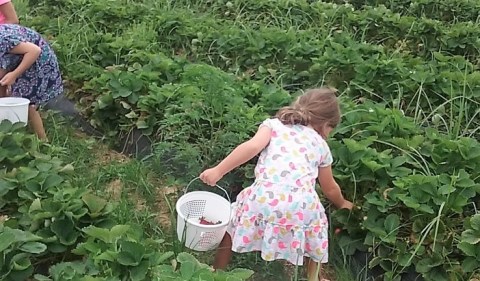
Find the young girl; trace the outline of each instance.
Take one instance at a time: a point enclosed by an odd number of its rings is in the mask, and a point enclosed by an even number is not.
[[[0,24],[18,24],[19,22],[16,12],[13,5],[10,0],[0,0]]]
[[[42,38],[40,34],[28,28],[19,25],[7,24],[0,24],[0,96],[6,96],[6,88],[11,85],[11,95],[29,99],[31,104],[28,113],[29,121],[32,128],[40,139],[46,139],[46,136],[42,120],[37,110],[39,105],[42,105],[63,92],[63,87],[61,75],[56,56],[47,42]]]
[[[205,171],[200,175],[200,179],[208,185],[215,185],[224,175],[261,152],[255,171],[256,181],[238,195],[235,215],[217,251],[214,264],[214,269],[224,269],[229,263],[233,251],[240,252],[260,251],[263,259],[267,261],[283,259],[295,265],[302,265],[306,257],[308,280],[318,280],[320,264],[328,262],[328,221],[323,207],[315,190],[315,183],[317,178],[326,197],[338,208],[352,208],[352,203],[344,199],[340,189],[333,177],[331,165],[333,160],[328,146],[325,140],[331,131],[340,122],[340,112],[335,90],[328,88],[310,89],[290,106],[280,109],[275,118],[264,120],[254,137],[238,146],[219,165]]]

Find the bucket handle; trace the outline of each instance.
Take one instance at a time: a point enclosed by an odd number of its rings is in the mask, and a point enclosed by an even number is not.
[[[197,177],[193,179],[187,184],[187,185],[184,189],[184,194],[186,194],[188,189],[193,182],[200,179],[201,178]],[[223,188],[218,185],[214,185],[218,188],[224,192],[227,197],[228,201],[231,203],[232,203],[229,195],[227,191]]]

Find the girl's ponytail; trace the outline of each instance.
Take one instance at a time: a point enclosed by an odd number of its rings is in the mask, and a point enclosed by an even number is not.
[[[288,125],[302,125],[306,126],[310,124],[310,115],[308,111],[306,111],[299,107],[294,104],[294,106],[287,106],[280,109],[277,113],[275,117],[279,119],[283,124]]]

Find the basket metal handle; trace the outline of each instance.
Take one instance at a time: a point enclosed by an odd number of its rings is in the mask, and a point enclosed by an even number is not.
[[[186,193],[191,184],[195,181],[200,179],[201,178],[197,177],[193,179],[187,184],[187,185],[184,189],[184,194]],[[214,185],[218,188],[224,192],[227,197],[228,200],[231,204],[232,202],[228,193],[226,190],[218,185]]]

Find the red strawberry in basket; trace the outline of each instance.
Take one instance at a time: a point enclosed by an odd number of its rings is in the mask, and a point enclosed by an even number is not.
[[[216,223],[214,223],[205,219],[205,217],[200,217],[199,220],[200,224],[205,225],[214,225],[221,224],[221,221],[219,221]]]

